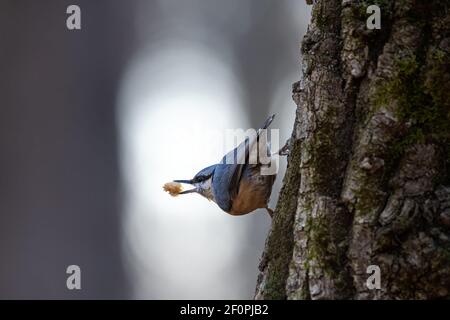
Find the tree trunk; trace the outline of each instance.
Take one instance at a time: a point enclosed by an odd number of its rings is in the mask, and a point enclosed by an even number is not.
[[[404,0],[319,0],[314,4],[311,24],[302,44],[303,75],[301,81],[293,85],[293,98],[298,106],[292,137],[288,167],[261,263],[255,298],[260,299],[413,299],[450,298],[450,18],[448,1]],[[381,7],[381,30],[369,30],[366,26],[366,8],[373,3]],[[380,266],[381,289],[369,289],[366,283],[371,274],[367,269],[371,265]]]

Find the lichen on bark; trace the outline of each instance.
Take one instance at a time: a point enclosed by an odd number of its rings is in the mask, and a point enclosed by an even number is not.
[[[275,216],[264,254],[255,297],[262,299],[405,299],[450,298],[450,59],[450,23],[449,4],[441,1],[398,0],[392,1],[374,1],[382,10],[382,30],[366,29],[365,10],[370,2],[364,0],[318,1],[314,4],[311,23],[302,43],[302,78],[293,87],[293,98],[297,105],[297,115],[291,139],[293,145],[283,188],[275,212]],[[381,268],[382,286],[380,290],[370,290],[366,285],[368,265],[377,265]]]

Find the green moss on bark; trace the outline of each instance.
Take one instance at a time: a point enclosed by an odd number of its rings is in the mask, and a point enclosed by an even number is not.
[[[422,60],[414,55],[397,61],[397,74],[380,87],[373,97],[373,103],[378,108],[388,104],[393,100],[397,102],[397,107],[394,111],[398,118],[410,126],[406,135],[391,146],[392,159],[397,159],[403,154],[405,149],[414,144],[432,141],[443,147],[449,155],[450,133],[450,65],[448,59],[442,51],[437,50],[428,57],[428,64],[424,64]]]
[[[267,257],[269,262],[268,269],[268,275],[264,291],[264,299],[286,299],[285,285],[289,270],[289,264],[292,258],[293,244],[293,227],[297,204],[297,200],[300,181],[300,173],[301,149],[300,151],[301,141],[295,140],[293,145],[287,171],[284,182],[284,185],[280,193],[280,197],[274,214],[273,227],[268,240]]]

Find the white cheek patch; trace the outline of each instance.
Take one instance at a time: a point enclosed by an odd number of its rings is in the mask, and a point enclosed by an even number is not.
[[[202,182],[200,185],[201,191],[202,189],[202,194],[209,200],[213,200],[214,197],[213,196],[211,180],[211,178],[207,180]]]

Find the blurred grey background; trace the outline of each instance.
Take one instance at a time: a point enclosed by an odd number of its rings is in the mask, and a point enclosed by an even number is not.
[[[256,281],[258,263],[271,221],[263,210],[241,217],[228,216],[215,205],[195,195],[172,198],[162,191],[162,184],[173,179],[191,178],[198,170],[220,159],[223,154],[225,129],[258,127],[271,112],[279,114],[271,127],[280,129],[280,145],[290,136],[296,108],[291,99],[291,84],[300,78],[299,45],[309,20],[310,10],[302,0],[148,0],[46,1],[2,0],[0,4],[0,151],[0,299],[56,298],[67,299],[131,298],[144,299],[211,298],[252,298]],[[70,31],[66,29],[66,7],[71,4],[80,5],[82,30]],[[72,263],[81,267],[81,290],[67,290],[66,285],[66,267]],[[283,159],[271,202],[274,208],[285,167]]]

